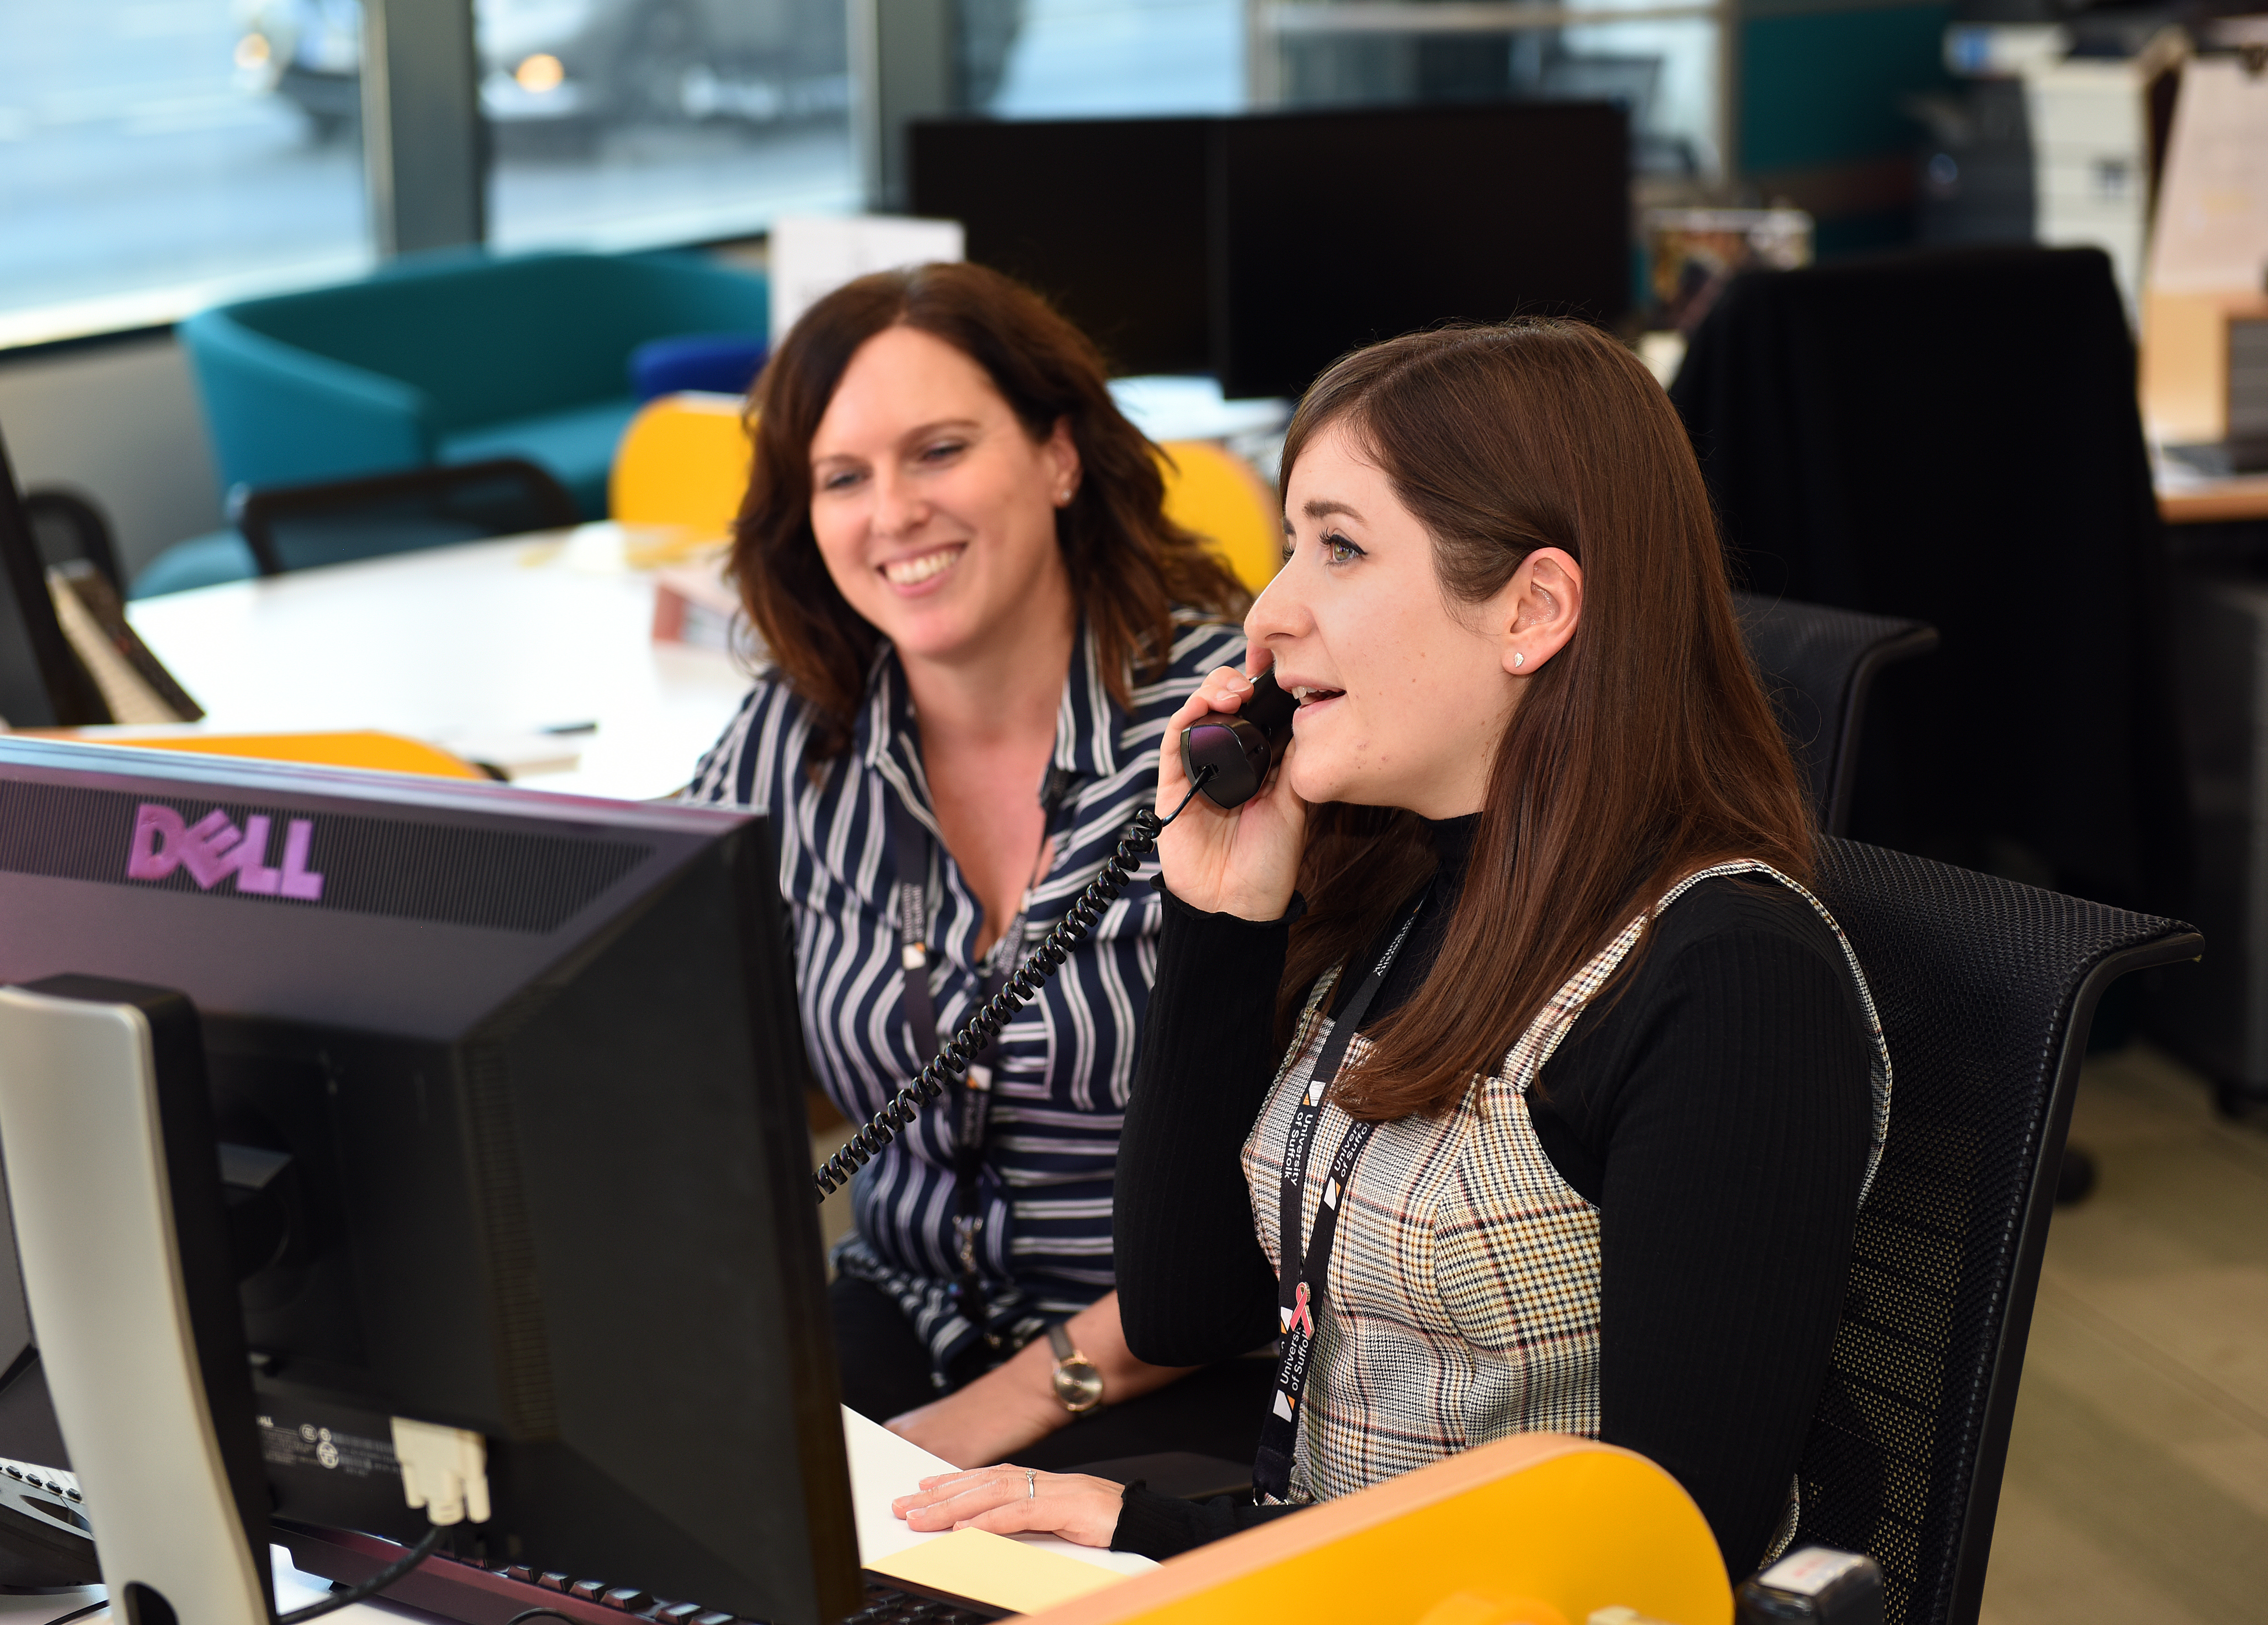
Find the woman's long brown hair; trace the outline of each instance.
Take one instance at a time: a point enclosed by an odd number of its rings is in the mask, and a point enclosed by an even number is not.
[[[1250,600],[1231,570],[1207,545],[1163,516],[1163,482],[1149,443],[1114,405],[1099,352],[1079,331],[1021,284],[977,264],[942,263],[863,276],[828,294],[804,313],[771,357],[751,394],[752,475],[734,529],[732,568],[748,614],[777,668],[815,714],[809,759],[816,766],[845,746],[881,634],[845,601],[826,569],[810,524],[812,439],[854,354],[890,326],[911,327],[949,343],[980,364],[1035,442],[1066,422],[1080,458],[1081,477],[1073,501],[1057,514],[1057,533],[1076,601],[1096,638],[1101,673],[1116,703],[1130,710],[1130,682],[1155,678],[1171,657],[1173,607],[1184,605],[1234,619]]]
[[[1535,548],[1563,548],[1583,569],[1581,619],[1571,642],[1532,677],[1497,746],[1469,868],[1432,972],[1410,1000],[1378,1024],[1365,1063],[1342,1077],[1335,1098],[1353,1116],[1376,1121],[1453,1107],[1477,1074],[1491,1073],[1546,1000],[1638,913],[1686,873],[1730,857],[1761,858],[1800,881],[1813,871],[1813,831],[1808,798],[1739,635],[1710,502],[1686,435],[1662,391],[1636,357],[1604,334],[1580,324],[1540,320],[1414,334],[1349,355],[1313,385],[1291,426],[1282,463],[1286,479],[1306,445],[1328,425],[1343,429],[1434,539],[1436,574],[1452,609],[1492,598]],[[1311,908],[1293,930],[1279,1014],[1285,1034],[1315,977],[1362,948],[1421,886],[1434,860],[1420,822],[1407,812],[1336,805],[1315,809],[1300,883]]]

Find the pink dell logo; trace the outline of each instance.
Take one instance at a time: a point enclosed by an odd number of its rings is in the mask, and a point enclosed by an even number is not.
[[[288,821],[280,868],[266,864],[271,823],[268,815],[252,814],[241,831],[217,808],[192,826],[170,806],[144,803],[138,809],[126,875],[136,880],[162,880],[185,866],[201,889],[209,890],[233,875],[238,892],[313,901],[320,899],[324,877],[306,869],[313,832],[313,820],[297,818]]]

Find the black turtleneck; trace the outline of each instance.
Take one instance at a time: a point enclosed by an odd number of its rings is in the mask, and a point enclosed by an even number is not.
[[[1563,1180],[1601,1210],[1601,1437],[1660,1463],[1695,1496],[1735,1577],[1754,1568],[1783,1510],[1839,1314],[1870,1123],[1869,1039],[1840,944],[1803,900],[1765,878],[1704,880],[1659,918],[1617,997],[1571,1030],[1528,1096],[1537,1138]],[[1140,1358],[1168,1365],[1205,1364],[1267,1343],[1277,1335],[1276,1283],[1256,1236],[1239,1156],[1280,1061],[1271,1037],[1289,922],[1256,923],[1193,910],[1170,895],[1121,1146],[1114,1220],[1117,1286],[1129,1348]],[[1469,864],[1478,816],[1432,825],[1439,864],[1432,901],[1365,1017],[1366,1028],[1401,1005],[1431,973]],[[1174,1501],[1130,1490],[1113,1545],[1162,1558],[1285,1510]]]

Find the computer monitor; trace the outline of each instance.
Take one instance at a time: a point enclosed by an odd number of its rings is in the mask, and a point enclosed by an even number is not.
[[[910,208],[917,215],[961,222],[969,260],[1006,273],[1037,290],[1096,342],[1116,376],[1202,372],[1212,366],[1211,154],[1217,121],[1197,118],[1006,121],[969,119],[915,121],[909,129]]]
[[[914,210],[964,223],[970,258],[1028,282],[1098,341],[1116,373],[1211,371],[1230,398],[1300,394],[1317,372],[1348,349],[1447,320],[1497,321],[1521,312],[1568,315],[1611,323],[1631,302],[1630,123],[1624,107],[1606,101],[1509,101],[1461,106],[1259,114],[1220,119],[916,121],[909,130]]]
[[[11,467],[4,443],[0,440],[0,724],[17,728],[71,726],[109,722],[109,712],[70,648],[48,591],[44,562]]]
[[[1221,121],[1218,207],[1221,276],[1214,368],[1228,397],[1297,395],[1338,356],[1365,344],[1450,320],[1495,322],[1520,314],[1568,315],[1609,324],[1629,307],[1631,285],[1628,114],[1612,102],[1525,102],[1283,114]]]
[[[245,1417],[255,1470],[275,1518],[414,1540],[426,1520],[405,1503],[388,1428],[396,1416],[482,1434],[494,1516],[453,1537],[462,1556],[587,1576],[780,1625],[815,1625],[854,1613],[862,1598],[802,1095],[805,1073],[768,829],[762,820],[708,810],[567,798],[487,786],[15,739],[0,740],[0,985],[92,976],[187,995],[202,1038],[173,1070],[202,1070],[212,1144],[173,1169],[221,1168],[243,1354],[212,1381],[211,1415]],[[7,1151],[23,1239],[23,1164],[11,1121]],[[100,1485],[88,1484],[107,1574],[110,1551]],[[59,1362],[53,1371],[66,1440],[78,1452]],[[186,1260],[195,1215],[176,1213]]]

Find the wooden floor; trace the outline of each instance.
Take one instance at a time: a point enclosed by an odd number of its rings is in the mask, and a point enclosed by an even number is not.
[[[2014,1425],[1983,1609],[1984,1625],[2219,1625],[2268,1621],[2268,1129],[2218,1120],[2202,1083],[2161,1055],[2139,1045],[2091,1063],[2083,1077],[2071,1137],[2095,1155],[2101,1182],[2087,1202],[2058,1210],[2050,1238]]]

